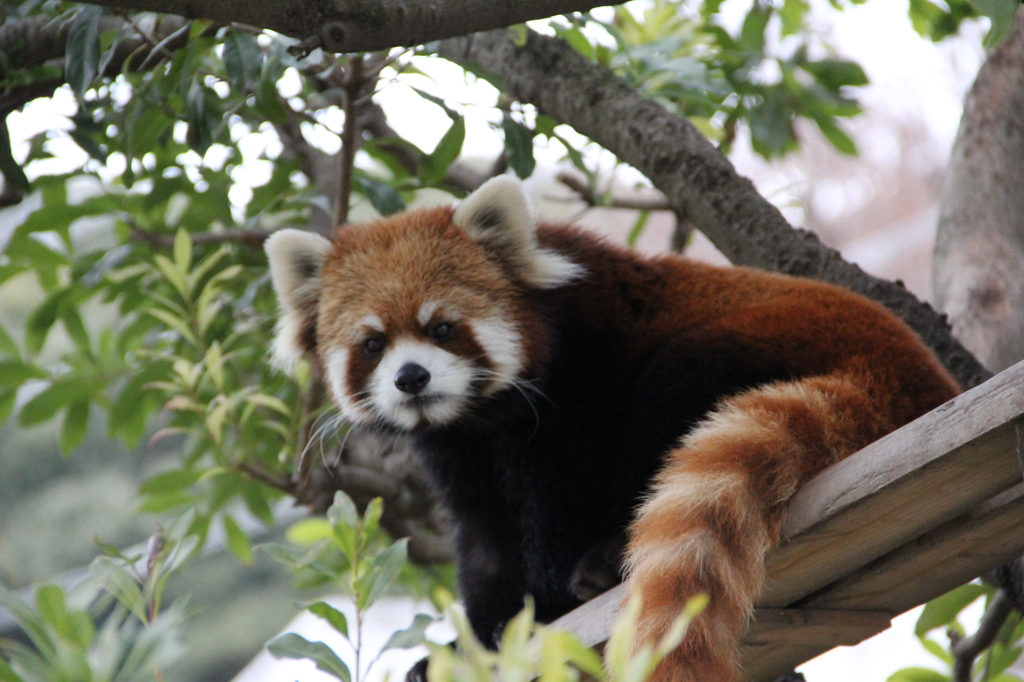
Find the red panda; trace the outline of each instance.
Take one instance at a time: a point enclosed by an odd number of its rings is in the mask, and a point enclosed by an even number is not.
[[[681,644],[655,671],[655,680],[731,682],[741,677],[734,654],[762,580],[764,553],[778,541],[786,502],[800,485],[820,470],[955,396],[959,387],[912,331],[884,307],[836,286],[751,269],[714,267],[675,256],[643,257],[568,225],[535,224],[518,181],[503,177],[491,180],[458,205],[411,211],[338,231],[333,242],[298,230],[279,230],[265,244],[282,312],[273,354],[285,366],[304,355],[320,363],[334,401],[343,415],[358,427],[408,434],[453,521],[460,591],[472,626],[483,643],[494,647],[505,623],[531,594],[540,621],[554,619],[624,576],[644,600],[637,644],[662,635],[689,597],[704,591],[712,598]]]

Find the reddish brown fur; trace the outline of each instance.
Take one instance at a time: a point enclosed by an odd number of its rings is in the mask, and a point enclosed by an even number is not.
[[[682,646],[657,670],[655,680],[732,682],[738,674],[734,657],[737,642],[762,580],[764,551],[777,542],[786,503],[796,489],[823,468],[956,395],[958,388],[933,355],[899,319],[881,306],[835,286],[742,268],[721,268],[669,256],[647,260],[566,226],[542,226],[537,233],[541,245],[568,255],[588,271],[583,281],[538,295],[564,297],[566,310],[622,333],[621,361],[625,366],[641,360],[671,341],[711,353],[754,357],[800,379],[756,388],[728,399],[667,456],[653,492],[633,523],[628,562],[634,588],[645,598],[638,643],[660,637],[688,598],[702,591],[712,595],[708,611],[696,620]],[[549,326],[536,314],[538,293],[511,279],[501,264],[451,223],[451,208],[416,211],[340,232],[323,273],[324,295],[315,325],[318,343],[326,348],[357,344],[356,322],[367,313],[386,314],[385,326],[421,334],[416,318],[425,291],[456,302],[468,315],[483,316],[499,310],[514,319],[522,336],[528,374],[546,359]],[[714,497],[697,480],[721,487]],[[689,548],[686,554],[672,555],[679,546]]]
[[[738,675],[735,656],[738,640],[763,579],[763,554],[777,542],[786,503],[795,490],[817,472],[958,394],[959,387],[902,321],[878,304],[832,285],[742,268],[720,268],[669,256],[651,260],[649,269],[636,267],[633,254],[609,253],[606,246],[563,228],[542,228],[541,241],[571,253],[589,270],[592,287],[580,290],[581,314],[607,318],[607,324],[631,330],[632,352],[640,357],[675,335],[687,335],[690,345],[712,351],[737,351],[778,364],[808,378],[753,390],[726,401],[718,413],[742,422],[733,428],[712,418],[668,456],[649,503],[635,519],[628,553],[633,586],[645,599],[637,644],[662,636],[688,599],[701,591],[711,594],[710,606],[692,625],[685,641],[657,670],[653,680],[732,682]],[[696,503],[686,512],[647,513],[661,493],[692,476],[711,479],[721,472],[743,473],[746,495]],[[708,545],[709,563],[681,562],[648,570],[646,562],[667,544],[678,547],[695,538]],[[592,289],[617,291],[617,295],[595,296]],[[743,421],[758,424],[762,430],[743,428]]]

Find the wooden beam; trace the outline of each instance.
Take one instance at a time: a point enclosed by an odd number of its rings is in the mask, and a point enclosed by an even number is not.
[[[1024,475],[1024,419],[1018,419],[1014,423],[1017,439],[1017,448],[1018,462],[1021,467],[1022,475]]]
[[[623,607],[628,594],[625,584],[621,584],[592,599],[554,621],[549,625],[573,633],[586,647],[595,647],[604,643],[610,635],[613,623]]]
[[[893,614],[901,613],[944,593],[1024,553],[1024,483],[994,498],[969,514],[946,523],[798,603],[796,610],[807,608],[817,611],[862,612],[888,611]],[[760,648],[747,661],[746,670],[752,682],[768,682],[803,662],[828,650],[834,645],[797,640]]]
[[[783,609],[763,608],[758,609],[743,638],[744,645],[750,652],[769,645],[787,644],[792,645],[814,645],[829,648],[841,645],[855,644],[888,628],[892,624],[890,611],[841,610],[829,609]]]
[[[816,594],[800,602],[801,607],[825,608],[886,609],[895,613],[903,612],[991,570],[1024,553],[1024,483],[996,497],[972,512],[937,528],[851,574]]]
[[[948,520],[966,512],[1023,480],[1013,422],[1024,413],[1024,363],[1020,363],[858,452],[815,477],[796,494],[788,506],[782,544],[766,558],[769,577],[758,602],[758,606],[784,607]]]

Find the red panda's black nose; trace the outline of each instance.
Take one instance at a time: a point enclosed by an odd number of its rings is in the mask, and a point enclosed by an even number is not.
[[[431,377],[430,373],[423,367],[414,363],[407,363],[398,370],[394,379],[396,387],[403,392],[411,394],[417,394],[423,390],[429,382]]]

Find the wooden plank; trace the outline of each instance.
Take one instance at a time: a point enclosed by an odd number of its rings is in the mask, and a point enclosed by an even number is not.
[[[940,595],[1024,553],[1024,484],[1020,484],[960,518],[948,522],[800,602],[798,607],[822,610],[887,611],[894,614],[903,612]],[[752,657],[747,665],[749,679],[755,682],[768,682],[803,662],[832,648],[828,643],[794,642],[780,642]]]
[[[586,646],[594,647],[604,643],[609,636],[615,619],[620,612],[628,595],[626,585],[621,584],[592,599],[552,622],[551,626],[571,632]]]
[[[1024,474],[1024,419],[1019,419],[1014,423],[1017,437],[1017,450],[1018,460],[1023,476]]]
[[[772,680],[793,670],[793,656],[805,656],[799,660],[808,660],[823,651],[841,645],[854,644],[885,630],[891,625],[889,612],[788,609],[758,609],[744,638],[740,653],[741,664],[747,676],[757,675],[749,679]]]
[[[829,468],[800,489],[788,506],[782,545],[767,556],[766,566],[770,579],[763,588],[758,606],[783,607],[896,548],[940,524],[963,513],[1023,480],[1016,450],[1016,432],[1012,422],[1024,414],[1024,363],[1020,363]]]
[[[770,645],[786,644],[807,645],[819,645],[828,648],[841,645],[855,644],[888,628],[892,624],[890,611],[841,610],[825,609],[779,609],[765,608],[756,610],[754,618],[743,638],[743,644],[751,651]]]
[[[1024,485],[1018,485],[968,515],[939,527],[837,582],[801,603],[818,608],[844,608],[887,609],[896,613],[905,611],[991,570],[1024,553]]]

